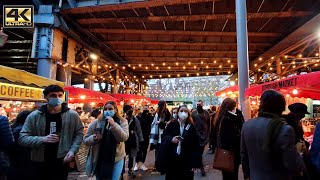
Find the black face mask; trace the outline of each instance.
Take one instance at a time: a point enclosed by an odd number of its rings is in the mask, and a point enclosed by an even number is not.
[[[203,107],[200,105],[198,105],[197,108],[198,112],[202,112],[203,111]]]
[[[149,110],[143,110],[144,115],[145,114],[149,113]]]

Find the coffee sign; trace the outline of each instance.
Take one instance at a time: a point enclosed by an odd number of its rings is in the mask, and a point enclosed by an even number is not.
[[[16,85],[4,83],[0,83],[0,98],[4,98],[8,99],[12,98],[13,99],[17,99],[34,100],[44,100],[43,95],[43,90],[44,89],[25,86]]]

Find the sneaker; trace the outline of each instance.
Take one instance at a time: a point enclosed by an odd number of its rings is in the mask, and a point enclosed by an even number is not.
[[[133,171],[129,171],[128,174],[129,177],[132,178],[136,178],[136,176]]]
[[[134,167],[134,171],[138,171],[140,168],[140,164],[136,163]]]
[[[143,171],[147,171],[148,169],[143,163],[140,167],[141,170]]]

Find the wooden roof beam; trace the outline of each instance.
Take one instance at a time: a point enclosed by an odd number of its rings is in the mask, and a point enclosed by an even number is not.
[[[205,2],[220,1],[222,0],[148,0],[150,1],[133,2],[129,3],[113,4],[104,5],[92,7],[87,7],[75,8],[64,10],[72,14],[90,13],[97,12],[111,11],[126,10],[136,8],[134,9],[144,8],[149,7],[147,8],[153,7],[157,7],[166,5],[167,6],[177,5],[181,4],[185,4],[192,3],[190,4]]]
[[[190,42],[192,43],[186,42],[167,42],[161,41],[163,42],[151,41],[105,41],[105,43],[112,45],[148,45],[167,46],[203,46],[214,45],[219,46],[217,45],[232,46],[236,46],[237,44],[236,42],[232,43],[222,42]],[[267,46],[272,45],[271,43],[249,43],[249,46]]]
[[[164,56],[158,57],[139,57],[133,56],[131,57],[127,57],[126,59],[129,63],[130,65],[130,61],[134,61],[136,64],[136,62],[149,61],[149,63],[156,62],[169,62],[174,63],[177,61],[192,62],[192,63],[196,61],[212,61],[210,62],[218,61],[216,62],[223,60],[237,60],[237,58],[224,58],[226,57],[218,58],[203,58],[185,57],[162,57]]]
[[[190,21],[211,20],[224,20],[229,19],[234,20],[236,19],[236,15],[237,14],[234,13],[230,14],[222,14],[200,15],[196,15],[174,16],[157,16],[141,17],[137,17],[115,18],[89,18],[77,19],[76,21],[79,23],[84,25],[89,24],[99,24],[120,23],[127,23],[146,22],[150,22],[171,21]],[[269,18],[274,17],[281,18],[296,17],[312,15],[313,12],[305,11],[287,11],[285,12],[268,12],[252,13],[248,13],[248,18],[253,19]]]
[[[137,50],[128,49],[124,50],[117,50],[118,52],[127,53],[165,53],[175,53],[192,54],[237,54],[237,51],[208,51],[186,50]],[[249,51],[249,53],[256,53],[256,51]],[[129,57],[131,56],[126,56]]]
[[[150,30],[130,29],[111,29],[99,28],[95,28],[93,29],[89,29],[91,32],[105,34],[139,34],[158,35],[176,35],[197,36],[195,35],[204,36],[232,36],[236,37],[236,32],[223,32],[203,31],[177,31],[167,30],[169,31],[161,30]],[[248,32],[248,36],[257,37],[276,37],[281,35],[281,33],[258,32],[257,32]]]

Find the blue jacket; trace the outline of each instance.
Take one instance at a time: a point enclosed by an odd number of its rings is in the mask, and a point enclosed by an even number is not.
[[[320,124],[318,123],[316,127],[313,139],[313,141],[310,151],[310,157],[311,163],[315,166],[318,171],[320,171]]]
[[[0,116],[0,169],[2,169],[8,167],[9,167],[9,159],[6,153],[7,150],[14,144],[14,140],[12,132],[10,127],[9,124],[8,118],[4,116]]]

